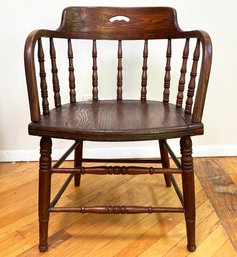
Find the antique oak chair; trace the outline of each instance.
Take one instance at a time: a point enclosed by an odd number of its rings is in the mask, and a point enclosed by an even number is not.
[[[112,7],[68,7],[63,12],[60,27],[56,30],[36,30],[30,33],[25,43],[25,68],[31,116],[31,122],[29,126],[29,135],[41,136],[40,147],[39,174],[39,248],[42,252],[48,250],[48,224],[50,212],[70,212],[112,214],[123,214],[173,212],[178,213],[182,212],[185,216],[187,236],[187,247],[189,251],[195,251],[195,202],[194,179],[191,136],[203,134],[202,118],[211,65],[212,48],[210,38],[206,32],[198,30],[184,31],[178,27],[176,12],[173,8],[163,7],[116,8]],[[132,175],[151,174],[164,174],[167,187],[173,186],[181,202],[181,207],[121,206],[98,206],[56,207],[57,202],[73,177],[75,186],[79,186],[81,174],[128,174]],[[151,159],[100,160],[83,158],[83,141],[105,141],[109,142],[142,141],[147,140],[158,140],[161,158],[155,160]],[[109,50],[110,57],[117,59],[115,79],[109,71],[107,75],[111,81],[110,85],[116,84],[114,88],[116,96],[114,100],[107,100],[99,96],[100,88],[103,88],[103,83],[100,79],[100,72],[107,68],[106,65],[99,66],[99,59],[104,53],[99,51],[99,46],[117,43],[116,51]],[[76,75],[77,69],[75,59],[83,50],[83,46],[91,46],[91,59],[92,67],[89,77],[92,93],[91,101],[76,101],[76,91],[81,98],[81,89],[80,74]],[[123,84],[125,76],[130,77],[131,73],[127,74],[122,62],[126,59],[124,48],[128,41],[133,44],[139,43],[141,47],[131,47],[137,54],[141,61],[140,72],[141,79],[139,85]],[[58,138],[68,140],[73,140],[73,144],[65,154],[52,166],[51,157],[52,138]],[[52,173],[69,173],[69,177],[55,198],[51,202],[51,177]],[[83,162],[92,162],[143,163],[153,163],[153,167],[131,166],[123,166],[83,166]],[[181,159],[179,160],[169,146],[166,139],[180,138]],[[150,77],[148,69],[149,65],[148,53],[157,60],[156,74]],[[74,168],[64,168],[59,165],[74,151]],[[154,86],[160,89],[161,94],[157,95],[157,99],[150,97],[148,84],[154,80]],[[130,97],[126,98],[125,91],[128,86],[134,91],[140,91],[139,98]],[[182,182],[182,191],[178,187],[173,174],[181,174]],[[162,42],[161,49],[165,50],[163,55],[152,51],[160,46],[158,42]],[[177,167],[172,169],[168,161],[170,155]],[[60,69],[58,63],[62,61],[63,56],[67,64]],[[64,91],[68,92],[68,101],[63,99]],[[46,80],[46,72],[48,68],[50,76]],[[179,62],[174,61],[173,57],[179,57]],[[79,59],[83,64],[85,59]],[[39,65],[34,65],[36,59]],[[177,69],[178,75],[173,74]],[[154,163],[161,163],[157,167]],[[48,51],[48,60],[45,56]],[[62,45],[66,46],[64,52]],[[164,59],[164,65],[160,65]],[[147,47],[151,44],[152,48]]]

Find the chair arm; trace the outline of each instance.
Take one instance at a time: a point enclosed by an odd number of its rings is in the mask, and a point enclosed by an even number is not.
[[[38,39],[42,37],[52,37],[58,34],[57,32],[50,30],[33,30],[28,36],[25,43],[24,56],[25,70],[27,87],[28,91],[29,104],[30,106],[31,119],[33,122],[37,122],[41,119],[40,110],[40,105],[39,101],[37,84],[35,66],[34,54],[35,50],[35,46]]]
[[[193,111],[192,117],[192,121],[196,123],[200,123],[201,122],[203,113],[206,95],[209,79],[211,67],[212,57],[212,44],[211,39],[207,33],[203,31],[196,31],[197,34],[202,43],[203,50],[203,54],[200,71],[200,75],[196,94]]]

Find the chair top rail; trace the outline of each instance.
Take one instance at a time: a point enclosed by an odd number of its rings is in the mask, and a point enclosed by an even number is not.
[[[176,33],[182,30],[178,26],[176,11],[172,8],[166,7],[125,7],[127,8],[119,7],[69,7],[63,10],[61,24],[57,31],[64,32],[71,32],[75,37],[80,34],[80,37],[88,39],[113,39],[117,40],[122,39],[124,40],[129,39],[143,39],[145,38],[150,39],[165,36],[171,32]]]

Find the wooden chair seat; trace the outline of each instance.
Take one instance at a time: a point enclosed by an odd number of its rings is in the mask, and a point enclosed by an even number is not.
[[[202,123],[192,123],[190,115],[185,114],[184,109],[177,109],[175,105],[156,101],[123,100],[122,101],[112,100],[102,100],[97,102],[92,101],[80,102],[73,104],[66,104],[58,108],[51,110],[50,115],[43,116],[39,122],[34,122],[29,125],[29,133],[33,135],[61,137],[78,140],[112,140],[116,141],[129,140],[151,140],[167,138],[181,137],[187,135],[199,135],[203,133],[203,127]]]

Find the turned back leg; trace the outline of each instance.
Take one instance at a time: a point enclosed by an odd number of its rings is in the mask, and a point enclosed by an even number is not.
[[[164,145],[163,140],[159,140],[159,144],[161,157],[162,165],[163,168],[169,168],[170,166],[168,152]],[[164,176],[166,184],[167,187],[171,187],[171,178],[170,174],[164,174]]]
[[[83,141],[80,141],[80,144],[75,148],[74,161],[74,167],[79,168],[80,168],[82,164],[82,160],[83,146]],[[74,177],[74,184],[76,187],[80,186],[81,174],[75,174]]]

